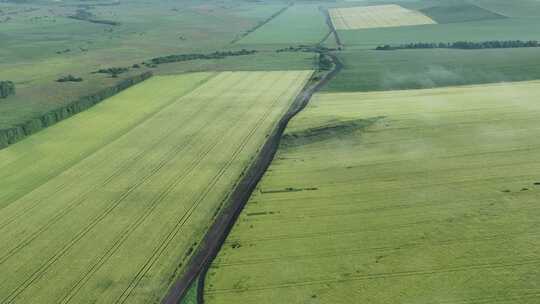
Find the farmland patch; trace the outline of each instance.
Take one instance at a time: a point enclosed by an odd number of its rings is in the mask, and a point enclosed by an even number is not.
[[[506,16],[496,13],[474,5],[468,4],[462,4],[460,5],[445,5],[429,7],[421,10],[420,11],[434,20],[438,23],[447,23],[464,22],[485,20],[506,18]]]
[[[281,146],[277,156],[240,216],[220,253],[209,270],[205,283],[205,303],[392,303],[479,302],[538,303],[540,274],[536,270],[540,244],[538,223],[540,219],[538,182],[540,141],[535,135],[540,126],[539,81],[423,90],[359,93],[318,94],[302,113],[290,123],[287,133],[297,134],[326,125],[381,116],[386,117],[357,132],[305,145]],[[263,191],[273,189],[302,189],[315,186],[318,191]],[[263,212],[265,216],[249,216]]]
[[[368,6],[345,8],[335,8],[330,10],[330,15],[336,29],[341,30],[350,30],[371,28],[394,27],[431,24],[437,23],[427,16],[418,11],[410,10],[397,5],[392,4],[390,5],[384,5]]]
[[[318,5],[308,4],[296,4],[289,7],[281,13],[237,42],[240,45],[256,45],[260,46],[269,45],[285,45],[314,44],[320,42],[329,32],[324,16],[320,10]]]
[[[333,92],[372,91],[430,88],[444,86],[476,84],[540,79],[540,52],[535,48],[511,48],[507,49],[488,49],[468,50],[446,49],[429,49],[382,51],[347,50],[338,54],[344,65],[344,69],[322,90]]]
[[[7,177],[0,179],[18,194],[0,199],[0,273],[10,273],[0,277],[0,303],[34,303],[38,298],[40,303],[150,303],[160,300],[195,250],[202,235],[244,170],[311,75],[310,71],[272,72],[221,72],[185,95],[165,97],[166,102],[145,98],[146,103],[164,103],[160,110],[147,113],[147,118],[116,136],[95,138],[91,131],[104,126],[91,124],[101,122],[105,117],[88,117],[93,110],[58,124],[1,151],[0,155],[1,173]],[[178,75],[156,79],[154,90],[161,92],[176,91]],[[86,141],[97,141],[101,144],[79,156],[78,144],[85,145]],[[121,120],[126,115],[124,111],[104,121],[110,129],[118,128],[112,121]],[[52,177],[44,167],[60,168]],[[119,103],[132,101],[120,99],[132,90],[128,90],[116,98]],[[23,159],[16,153],[20,149],[27,152]],[[27,182],[39,177],[40,181]],[[67,155],[71,162],[64,162]]]

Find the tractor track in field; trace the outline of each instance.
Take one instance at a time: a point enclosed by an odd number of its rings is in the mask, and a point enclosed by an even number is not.
[[[202,239],[197,249],[190,259],[184,272],[172,285],[162,301],[163,304],[178,304],[197,277],[199,281],[197,295],[197,303],[203,303],[204,282],[206,274],[212,262],[217,255],[232,228],[256,186],[263,176],[276,154],[282,136],[288,123],[292,118],[306,107],[314,93],[331,80],[342,69],[342,65],[335,54],[325,54],[330,57],[333,62],[333,68],[321,77],[319,81],[312,83],[308,82],[296,97],[287,112],[283,115],[254,160],[247,169],[225,202],[223,208]]]

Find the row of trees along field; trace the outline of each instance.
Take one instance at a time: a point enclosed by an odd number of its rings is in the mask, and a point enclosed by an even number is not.
[[[0,81],[0,98],[5,98],[11,95],[14,95],[15,93],[15,86],[13,82],[9,81]]]
[[[27,136],[56,123],[73,115],[89,108],[105,99],[114,95],[134,85],[151,77],[152,72],[146,72],[122,80],[110,87],[105,88],[93,94],[79,98],[58,108],[51,110],[25,122],[8,129],[0,129],[0,149],[5,147]]]
[[[159,57],[154,58],[150,60],[152,64],[157,64],[177,62],[187,61],[201,59],[222,59],[231,56],[238,56],[249,55],[253,54],[257,52],[256,50],[249,50],[244,49],[237,51],[217,51],[213,53],[207,54],[187,54],[171,55]]]
[[[411,49],[431,49],[438,48],[461,49],[483,49],[506,48],[515,48],[536,47],[540,47],[540,42],[533,40],[529,41],[513,40],[506,41],[490,41],[478,42],[462,41],[447,43],[442,42],[438,43],[413,43],[397,45],[386,45],[378,46],[375,50],[388,50]]]

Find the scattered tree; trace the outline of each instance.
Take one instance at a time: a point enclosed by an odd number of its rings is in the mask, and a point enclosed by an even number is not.
[[[70,74],[69,75],[60,77],[60,78],[55,81],[59,82],[81,82],[84,80],[80,77],[76,77]]]

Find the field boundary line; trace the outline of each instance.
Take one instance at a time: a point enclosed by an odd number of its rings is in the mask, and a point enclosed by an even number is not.
[[[333,20],[328,8],[319,7],[319,9],[323,14],[325,16],[326,22],[330,30],[330,34],[333,34],[334,36],[335,41],[338,47],[338,50],[342,50],[344,49],[344,45],[342,43],[338,33],[333,22]]]
[[[65,105],[50,109],[46,112],[28,119],[19,123],[15,124],[8,128],[0,129],[0,150],[5,148],[27,137],[62,121],[85,111],[91,108],[105,100],[118,94],[127,89],[153,77],[153,73],[149,70],[140,74],[129,77],[110,86],[101,89],[89,95],[81,96],[77,99],[72,101],[68,101]]]

